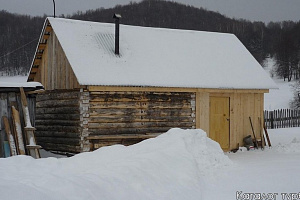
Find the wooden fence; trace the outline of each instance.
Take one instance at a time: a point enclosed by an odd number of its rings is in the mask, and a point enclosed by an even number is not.
[[[280,109],[281,110],[268,111],[264,111],[265,124],[267,129],[285,128],[292,127],[300,127],[300,110]]]

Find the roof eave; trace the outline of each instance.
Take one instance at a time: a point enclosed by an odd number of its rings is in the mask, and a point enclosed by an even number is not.
[[[50,34],[45,34],[47,33],[51,31],[52,31],[51,25],[48,18],[46,18],[44,23],[43,28],[40,35],[39,39],[31,65],[28,76],[27,81],[28,82],[33,81],[33,78],[38,70],[38,69],[41,59],[44,48],[45,49],[47,42],[48,37],[49,39]],[[39,51],[41,50],[42,52]]]

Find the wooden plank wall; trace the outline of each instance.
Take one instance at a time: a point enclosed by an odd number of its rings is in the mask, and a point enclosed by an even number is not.
[[[43,93],[37,95],[36,104],[36,127],[37,129],[35,133],[36,135],[37,143],[47,150],[59,151],[64,152],[71,152],[76,153],[81,152],[80,143],[81,138],[80,137],[81,133],[80,120],[80,94],[79,90],[56,90],[54,91],[47,91]]]
[[[51,35],[47,41],[46,47],[43,53],[43,56],[41,61],[37,72],[33,80],[43,84],[45,90],[64,89],[71,89],[80,88],[80,86],[75,75],[67,58],[66,57],[64,52],[54,32],[52,30]]]
[[[12,92],[0,92],[0,157],[3,157],[3,140],[7,140],[6,135],[4,129],[4,125],[2,120],[2,116],[7,116],[10,121],[11,119],[11,105],[13,104],[15,105],[17,110],[20,112],[20,116],[22,129],[24,129],[24,123],[22,106],[20,97],[20,93]],[[35,95],[28,95],[27,99],[29,112],[30,113],[30,117],[33,127],[35,124]]]
[[[262,132],[261,125],[263,117],[264,101],[264,93],[236,93],[231,95],[230,102],[230,133],[231,131],[230,138],[230,149],[233,149],[237,147],[237,143],[239,146],[243,146],[243,138],[249,135],[253,137],[250,122],[249,117],[251,117],[255,133],[257,138],[260,138],[260,133]],[[261,121],[257,120],[259,116]]]
[[[256,135],[257,138],[260,138],[260,126],[258,118],[263,119],[264,98],[264,93],[225,93],[215,93],[214,93],[213,89],[211,93],[201,93],[197,94],[197,100],[200,107],[198,111],[199,125],[196,127],[202,129],[206,131],[209,137],[209,101],[210,97],[230,97],[230,150],[236,148],[238,144],[243,147],[243,138],[249,135],[253,137],[249,119],[249,115],[251,117]]]
[[[90,136],[99,135],[110,135],[160,133],[165,132],[171,128],[177,127],[182,128],[195,128],[195,93],[182,93],[170,92],[166,93],[158,92],[94,92],[90,92],[89,109],[89,116],[88,129]]]

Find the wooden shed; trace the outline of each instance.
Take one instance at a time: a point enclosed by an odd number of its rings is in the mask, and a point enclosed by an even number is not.
[[[3,119],[3,116],[5,116],[10,119],[11,119],[12,114],[11,107],[13,106],[23,115],[21,100],[20,93],[20,87],[23,87],[25,92],[30,93],[37,90],[43,89],[42,85],[39,83],[27,83],[25,82],[21,83],[14,81],[9,81],[3,82],[0,76],[0,157],[4,157],[4,144],[3,142],[8,140],[5,131]],[[28,109],[29,109],[31,121],[34,126],[35,118],[35,96],[37,96],[33,93],[27,95]],[[23,118],[21,118],[21,123],[23,129],[24,127],[24,122]],[[7,78],[4,79],[7,80]]]
[[[243,145],[243,138],[252,133],[249,118],[252,118],[255,131],[259,134],[263,117],[264,99],[264,93],[277,86],[237,38],[231,34],[143,27],[120,25],[120,37],[115,37],[117,30],[114,24],[100,23],[66,19],[52,18],[47,18],[43,28],[29,75],[28,81],[38,81],[44,85],[46,92],[37,96],[36,121],[36,136],[39,144],[49,150],[68,152],[80,152],[89,151],[103,146],[117,143],[130,144],[166,131],[172,127],[187,128],[200,128],[206,131],[209,137],[220,143],[221,147],[226,151]],[[119,54],[114,51],[119,48]]]

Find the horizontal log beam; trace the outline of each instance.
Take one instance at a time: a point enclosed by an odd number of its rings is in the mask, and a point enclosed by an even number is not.
[[[79,145],[74,145],[60,144],[48,143],[44,142],[39,144],[46,150],[49,151],[56,151],[72,153],[80,153],[81,149]]]
[[[172,93],[168,94],[164,93],[128,93],[122,94],[124,93],[119,93],[105,94],[105,92],[91,92],[90,97],[90,101],[95,102],[144,102],[155,101],[160,102],[158,101],[169,102],[188,102],[191,98],[192,93]]]
[[[38,108],[36,109],[36,113],[37,115],[42,114],[78,114],[80,113],[79,108],[79,107],[52,107],[48,108]]]
[[[81,144],[80,143],[80,139],[78,138],[68,138],[52,137],[44,137],[36,136],[37,141],[38,145],[40,143],[45,143],[60,144],[77,145]]]
[[[79,120],[75,121],[65,120],[42,120],[36,119],[36,126],[45,125],[43,126],[49,125],[49,126],[53,125],[66,126],[78,126],[80,125],[80,121]]]
[[[41,120],[51,120],[49,119],[58,120],[78,120],[79,122],[80,118],[80,115],[78,114],[36,114],[36,119]]]
[[[158,133],[156,134],[148,134],[140,135],[142,134],[138,135],[106,135],[90,136],[86,138],[89,140],[103,140],[118,139],[116,140],[123,139],[147,139],[156,137],[162,133]]]
[[[36,127],[37,131],[35,132],[43,131],[47,131],[60,132],[67,132],[78,133],[80,131],[80,127],[72,126],[65,126],[53,125],[49,125],[45,124],[47,125],[36,125]]]
[[[88,86],[88,90],[92,92],[106,91],[125,92],[123,91],[134,92],[191,92],[195,93],[198,92],[219,93],[268,93],[270,89],[228,89],[224,88],[224,89],[204,88],[192,88],[164,87],[126,87],[106,86]]]
[[[50,100],[46,101],[36,102],[36,106],[37,108],[54,107],[79,107],[79,100],[75,99],[75,100],[73,99],[69,99],[71,100]]]
[[[137,109],[162,109],[167,108],[165,109],[172,108],[180,108],[178,109],[185,108],[190,108],[193,106],[189,103],[185,103],[169,102],[129,102],[125,103],[119,102],[106,102],[100,103],[90,102],[90,108],[93,109],[98,109],[102,108],[105,109],[105,108],[109,109],[113,108],[124,109],[136,108]]]
[[[195,126],[195,123],[191,122],[181,122],[177,121],[179,122],[142,122],[124,123],[95,123],[89,122],[88,125],[89,128],[107,129],[128,128],[134,128],[155,127],[191,127]]]
[[[42,131],[40,130],[35,132],[36,137],[44,137],[61,138],[76,138],[76,139],[80,138],[80,134],[78,130],[78,132],[72,132],[62,131],[60,132],[48,129],[50,130],[46,131]]]
[[[155,117],[151,116],[137,116],[131,115],[133,116],[121,116],[105,117],[101,116],[95,117],[90,117],[89,123],[120,123],[120,122],[124,123],[141,122],[173,122],[193,122],[194,120],[191,116],[187,116],[183,117],[179,116],[166,116],[162,117],[156,116]]]
[[[168,108],[164,109],[150,109],[152,110],[146,109],[100,109],[102,108],[98,109],[90,108],[90,116],[93,117],[93,116],[114,117],[126,115],[145,116],[154,116],[152,117],[159,116],[191,116],[192,112],[193,113],[191,108],[171,109]]]
[[[174,128],[172,127],[158,127],[144,128],[146,127],[140,128],[134,128],[130,127],[132,128],[127,128],[109,129],[95,129],[89,128],[89,133],[90,136],[97,135],[110,135],[127,134],[135,134],[158,133],[162,133],[167,132],[170,128]]]
[[[68,92],[64,91],[50,92],[46,92],[37,96],[37,100],[38,102],[40,101],[57,100],[78,99],[80,98],[80,94],[79,90],[77,90],[75,91]]]

